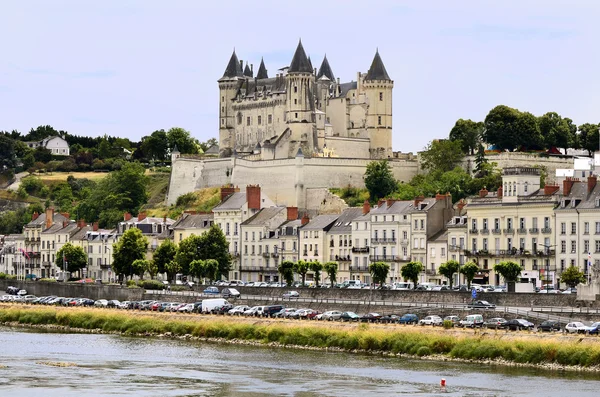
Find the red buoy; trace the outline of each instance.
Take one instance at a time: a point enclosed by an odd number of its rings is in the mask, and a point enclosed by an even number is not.
[[[442,387],[446,387],[446,382],[445,378],[442,378],[440,382],[440,386]]]

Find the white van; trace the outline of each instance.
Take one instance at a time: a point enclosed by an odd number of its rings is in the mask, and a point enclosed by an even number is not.
[[[482,327],[484,321],[482,315],[474,314],[476,315],[467,315],[465,319],[460,321],[459,324],[460,326],[465,327],[475,328],[476,327]]]
[[[362,287],[360,280],[346,280],[342,283],[341,288],[356,289],[361,289]]]
[[[425,283],[419,283],[417,287],[417,289],[426,290],[432,290],[434,286],[438,285],[437,284],[428,282],[423,282]]]
[[[216,298],[212,299],[206,299],[202,300],[202,305],[201,307],[202,313],[210,313],[214,308],[224,306],[222,305],[229,304],[229,303],[226,299],[220,298]]]
[[[392,289],[397,290],[408,290],[412,289],[413,285],[412,283],[408,282],[396,282],[392,284]]]

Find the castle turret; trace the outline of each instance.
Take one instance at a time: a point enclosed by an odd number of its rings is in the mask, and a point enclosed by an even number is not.
[[[229,62],[221,79],[218,80],[220,97],[219,100],[219,150],[222,157],[227,157],[235,146],[235,116],[233,108],[233,103],[236,96],[239,85],[239,80],[244,78],[242,67],[234,50]]]
[[[253,76],[253,72],[251,67],[250,67],[247,62],[244,71],[244,76],[252,78]]]
[[[317,108],[327,114],[327,109],[328,99],[331,92],[335,92],[333,88],[335,85],[335,79],[334,75],[330,66],[326,55],[325,55],[317,74],[316,78],[317,92],[316,90],[317,100]]]
[[[366,122],[368,134],[370,141],[370,154],[371,158],[386,158],[392,155],[392,96],[393,82],[388,75],[378,51],[377,51],[373,60],[370,68],[364,79],[362,86],[367,97],[368,105],[367,118]]]
[[[314,72],[312,66],[307,57],[300,40],[286,76],[287,106],[286,119],[291,132],[291,141],[297,143],[294,145],[290,145],[290,158],[300,145],[310,152],[314,151],[314,145],[315,141],[314,134],[314,96],[313,92],[315,81]]]
[[[261,62],[258,70],[256,78],[259,79],[264,79],[268,78],[268,75],[267,70],[264,63],[264,61],[261,57]]]

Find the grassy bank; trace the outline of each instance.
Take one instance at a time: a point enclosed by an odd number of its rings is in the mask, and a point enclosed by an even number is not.
[[[331,326],[309,322],[271,321],[242,321],[220,317],[180,316],[148,316],[135,313],[73,308],[69,309],[4,306],[0,308],[0,323],[18,323],[24,325],[40,326],[53,325],[80,329],[122,333],[126,335],[166,335],[231,340],[240,340],[261,343],[272,343],[284,346],[310,347],[319,349],[332,348],[348,351],[360,351],[393,354],[405,354],[422,357],[429,356],[467,360],[492,360],[500,362],[539,365],[558,365],[596,369],[600,368],[600,342],[582,343],[580,338],[570,338],[566,341],[559,338],[512,338],[505,340],[498,334],[457,334],[448,329],[434,332],[423,332],[421,328],[413,327],[393,328],[369,326],[365,324],[349,327]]]

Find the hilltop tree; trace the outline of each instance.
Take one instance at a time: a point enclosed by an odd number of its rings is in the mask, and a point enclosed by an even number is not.
[[[173,127],[166,132],[166,135],[168,142],[169,147],[172,151],[176,146],[180,153],[185,154],[194,154],[198,153],[199,144],[196,139],[191,136],[190,132],[182,128],[178,127]]]
[[[314,278],[316,285],[317,289],[319,287],[319,283],[321,279],[321,273],[323,269],[323,264],[317,261],[313,262],[310,262],[309,265],[310,270],[314,272]]]
[[[484,129],[484,125],[483,122],[475,122],[469,119],[467,120],[459,119],[450,132],[449,137],[450,141],[460,141],[463,153],[473,155],[476,148],[480,146],[481,137]]]
[[[287,286],[291,286],[293,283],[294,263],[290,261],[284,261],[278,266],[278,271],[281,275],[282,279],[286,282]]]
[[[575,146],[577,138],[576,134],[577,126],[573,124],[571,119],[563,118],[555,112],[549,112],[538,118],[538,120],[540,131],[548,148],[555,147],[564,148],[566,155],[567,149]]]
[[[487,169],[488,162],[485,156],[485,151],[484,146],[481,144],[479,144],[475,159],[475,163],[476,165],[475,170],[475,174],[477,177],[481,177],[485,176]]]
[[[5,166],[8,170],[14,168],[16,164],[15,147],[15,141],[8,137],[3,134],[0,134],[0,171],[3,171]]]
[[[153,132],[150,136],[143,137],[141,143],[141,149],[147,159],[161,161],[166,160],[169,147],[169,142],[167,138],[167,133],[162,129]]]
[[[429,143],[425,150],[420,155],[422,167],[432,173],[442,173],[453,170],[459,163],[463,157],[461,146],[461,141],[441,140],[436,140]]]
[[[157,272],[162,274],[166,272],[166,267],[169,262],[174,258],[177,252],[177,247],[172,240],[167,239],[161,243],[153,253],[153,261],[157,267]]]
[[[452,289],[453,283],[453,278],[454,274],[458,273],[460,268],[460,264],[457,261],[453,260],[449,260],[439,266],[439,273],[447,278],[449,282],[449,286],[451,290]]]
[[[418,282],[419,275],[423,272],[424,268],[421,262],[415,261],[414,262],[410,262],[403,266],[401,270],[401,275],[405,280],[409,280],[413,282],[413,287],[415,290]]]
[[[298,262],[294,263],[293,270],[296,273],[301,277],[302,282],[302,286],[305,286],[305,280],[307,272],[310,270],[309,263],[303,260],[299,260]]]
[[[127,275],[131,278],[134,273],[132,264],[136,260],[141,259],[145,259],[145,255],[147,250],[148,242],[146,238],[138,228],[130,228],[121,237],[117,243],[113,244],[113,259],[112,268],[117,276]]]
[[[397,187],[397,182],[394,177],[388,161],[384,160],[373,161],[368,164],[366,169],[364,181],[365,181],[365,186],[369,192],[371,201],[375,203],[378,199],[386,197],[395,191]]]
[[[87,256],[82,247],[71,244],[73,243],[68,242],[61,247],[56,254],[55,263],[61,270],[70,272],[75,273],[79,271],[87,265]]]
[[[324,264],[323,268],[324,270],[328,275],[332,289],[334,287],[337,280],[338,264],[339,263],[333,262],[328,262]]]
[[[578,267],[571,265],[561,274],[560,280],[571,288],[575,288],[578,284],[583,283],[586,281],[584,273],[580,271]]]
[[[599,149],[600,141],[599,134],[600,124],[594,124],[586,123],[579,126],[579,135],[578,140],[580,148],[587,150],[590,157],[593,153],[593,152]]]
[[[390,268],[389,264],[382,262],[374,262],[369,265],[369,272],[371,273],[374,283],[380,285],[380,288],[382,288],[388,276]]]
[[[465,264],[460,268],[460,272],[464,275],[467,282],[467,285],[469,289],[471,288],[471,284],[473,279],[475,275],[479,270],[478,265],[473,262],[469,262]]]
[[[484,121],[485,131],[483,135],[484,140],[488,143],[494,145],[501,150],[507,150],[511,151],[522,146],[526,148],[538,148],[543,147],[543,139],[540,133],[537,118],[530,113],[520,111],[504,105],[498,105],[489,112]]]

